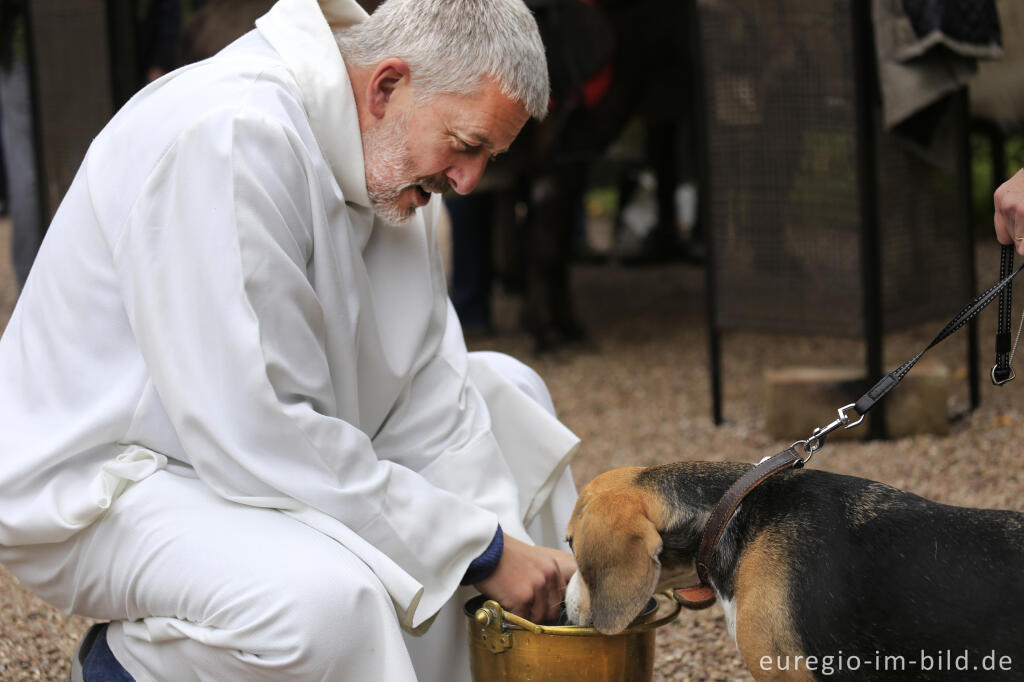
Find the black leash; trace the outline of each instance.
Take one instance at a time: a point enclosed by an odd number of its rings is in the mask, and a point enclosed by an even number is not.
[[[826,435],[839,428],[849,429],[861,423],[868,412],[890,391],[898,384],[927,351],[960,329],[976,316],[998,296],[1000,303],[996,344],[997,360],[992,372],[994,382],[998,385],[1008,382],[1015,377],[1010,363],[1013,355],[1010,342],[1010,317],[1011,281],[1024,269],[1024,265],[1013,271],[1013,246],[1003,246],[1001,254],[1000,280],[960,310],[929,344],[912,358],[885,376],[855,402],[838,409],[839,418],[824,427],[818,428],[806,440],[798,441],[790,447],[802,444],[806,453],[801,463],[806,463],[814,453],[824,445]]]
[[[1015,378],[1015,373],[1011,365],[1016,344],[1011,345],[1012,301],[1012,287],[1006,287],[999,293],[998,318],[995,348],[996,360],[991,372],[991,377],[994,384],[999,385],[1005,384]],[[1000,256],[1000,279],[1007,277],[1012,269],[1014,256],[1014,249],[1012,245],[1002,245]]]

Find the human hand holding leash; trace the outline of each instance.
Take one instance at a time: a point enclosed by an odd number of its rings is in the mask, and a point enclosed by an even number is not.
[[[503,552],[497,568],[491,576],[474,585],[481,593],[499,602],[504,609],[537,623],[556,620],[561,614],[563,599],[567,583],[576,570],[575,558],[569,553],[541,546],[532,546],[505,535]]]
[[[1001,185],[994,193],[994,223],[997,240],[1003,245],[1014,245],[1016,251],[1019,255],[1024,256],[1024,168]]]

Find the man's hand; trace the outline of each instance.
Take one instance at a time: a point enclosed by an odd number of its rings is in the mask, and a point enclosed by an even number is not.
[[[1004,245],[1014,245],[1018,254],[1024,256],[1024,170],[1021,170],[999,187],[994,194],[994,205],[995,209],[994,222],[997,240]]]
[[[504,539],[504,548],[496,570],[492,575],[474,586],[483,594],[497,601],[506,610],[537,623],[556,620],[561,614],[563,599],[567,583],[577,568],[573,557],[570,553],[539,546],[530,546],[507,535]]]

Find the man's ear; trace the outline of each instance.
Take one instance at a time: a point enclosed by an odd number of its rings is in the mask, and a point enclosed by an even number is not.
[[[410,70],[408,64],[400,58],[393,57],[384,60],[374,67],[367,85],[366,99],[370,113],[377,118],[383,118],[386,109],[396,89],[403,81],[408,84],[410,77]]]

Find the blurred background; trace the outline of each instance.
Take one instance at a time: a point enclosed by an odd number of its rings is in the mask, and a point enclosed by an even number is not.
[[[471,195],[446,197],[445,257],[454,301],[471,349],[497,349],[532,364],[549,383],[562,419],[585,440],[573,471],[579,486],[609,467],[687,459],[757,461],[834,419],[836,410],[926,345],[952,315],[998,276],[998,250],[992,231],[992,191],[1024,163],[1024,6],[1014,0],[529,0],[545,40],[552,86],[551,111],[544,122],[532,122]],[[271,0],[0,0],[0,331],[10,316],[38,245],[93,137],[118,108],[145,85],[181,66],[208,57],[248,30]],[[1014,383],[996,389],[989,381],[996,315],[988,310],[979,321],[930,353],[864,425],[837,438],[814,462],[820,468],[874,478],[943,502],[1024,510],[1024,389]],[[0,680],[61,679],[87,620],[58,613],[28,594],[0,566]],[[657,680],[747,680],[718,610],[689,614],[659,632]]]

